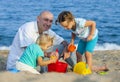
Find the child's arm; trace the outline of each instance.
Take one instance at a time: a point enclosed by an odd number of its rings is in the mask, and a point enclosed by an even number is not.
[[[50,58],[50,56],[51,52],[44,52],[44,56]]]
[[[71,44],[74,44],[74,40],[76,36],[74,33],[72,33]]]
[[[54,63],[58,60],[56,58],[48,60],[46,60],[46,61],[41,58],[43,57],[38,57],[38,65],[43,66],[45,66],[51,63]]]
[[[74,46],[74,40],[76,36],[73,32],[72,35],[72,36],[70,44],[67,46],[66,50],[70,52],[73,52],[76,47],[72,47],[70,46]],[[68,53],[67,51],[66,55]]]
[[[90,32],[88,37],[87,40],[88,41],[92,39],[96,28],[96,24],[95,21],[86,21],[85,26],[86,27],[90,27]]]

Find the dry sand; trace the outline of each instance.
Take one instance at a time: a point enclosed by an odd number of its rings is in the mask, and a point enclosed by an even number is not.
[[[40,75],[36,75],[29,73],[24,72],[14,73],[7,72],[5,69],[6,65],[6,60],[8,52],[7,50],[5,51],[6,50],[1,50],[0,53],[0,82],[120,82],[120,50],[104,51],[95,51],[93,55],[93,64],[98,65],[103,65],[104,63],[108,65],[109,69],[109,71],[104,75],[100,75],[96,73],[95,72],[90,75],[84,76],[73,73],[75,72],[59,73],[51,72],[42,74]]]

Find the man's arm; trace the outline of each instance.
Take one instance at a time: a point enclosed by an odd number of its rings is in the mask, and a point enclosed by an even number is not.
[[[64,47],[68,46],[67,40],[66,42],[65,40],[60,43],[63,44]]]

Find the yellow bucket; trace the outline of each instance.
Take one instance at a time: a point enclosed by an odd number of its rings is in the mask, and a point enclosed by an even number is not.
[[[73,72],[74,71],[76,73],[83,75],[91,74],[92,73],[91,70],[90,70],[85,62],[80,62],[78,63],[74,66]]]

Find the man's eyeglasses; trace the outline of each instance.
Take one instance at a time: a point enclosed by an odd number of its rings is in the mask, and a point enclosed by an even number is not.
[[[52,23],[54,21],[47,18],[43,18],[44,21]]]

